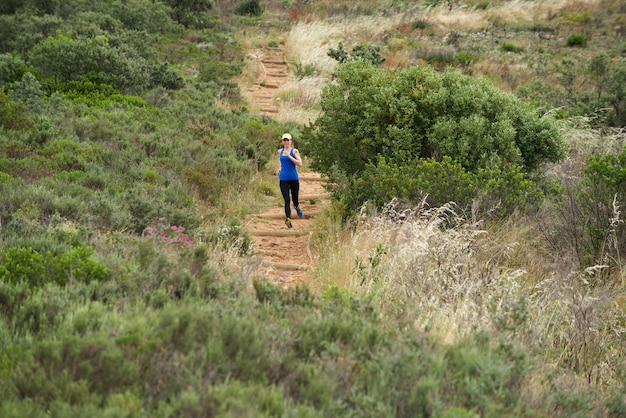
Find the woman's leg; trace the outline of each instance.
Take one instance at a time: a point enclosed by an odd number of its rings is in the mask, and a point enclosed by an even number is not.
[[[284,206],[285,214],[286,218],[291,218],[290,198],[289,193],[290,186],[289,181],[283,181],[281,180],[279,184],[280,184],[280,188],[284,201]]]
[[[291,195],[293,202],[295,208],[299,208],[299,180],[295,180],[291,182]]]

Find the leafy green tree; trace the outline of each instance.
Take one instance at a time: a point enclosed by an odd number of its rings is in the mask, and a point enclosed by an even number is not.
[[[336,82],[324,88],[321,99],[322,115],[305,132],[303,137],[315,159],[314,168],[328,174],[335,168],[349,176],[357,174],[369,163],[376,164],[381,156],[402,165],[415,158],[432,158],[439,160],[448,155],[471,173],[481,168],[507,163],[520,166],[526,171],[533,171],[544,161],[556,161],[564,156],[564,147],[555,122],[547,117],[542,117],[528,105],[511,95],[497,89],[484,80],[467,77],[454,69],[439,73],[432,69],[415,67],[401,70],[382,70],[362,61],[352,61],[341,66],[336,73]]]
[[[18,8],[21,4],[22,2],[19,0],[5,0],[1,2],[0,3],[0,15],[6,15],[15,13]]]
[[[312,167],[339,181],[336,196],[342,196],[344,215],[349,215],[367,200],[379,206],[395,197],[412,202],[419,201],[428,194],[428,204],[439,205],[453,200],[464,209],[477,199],[486,206],[502,208],[495,216],[501,216],[520,207],[535,207],[542,194],[527,176],[545,162],[556,161],[564,156],[564,147],[555,120],[539,115],[531,106],[492,86],[485,80],[472,78],[450,69],[440,74],[430,67],[395,70],[383,70],[363,61],[351,61],[341,65],[335,75],[336,82],[324,88],[321,99],[322,115],[304,131],[303,138],[307,151],[313,158]]]
[[[26,64],[22,61],[18,54],[13,53],[11,54],[0,54],[0,86],[12,83],[22,78],[23,75],[27,72],[27,68]]]
[[[33,48],[30,55],[30,63],[45,76],[50,77],[58,81],[66,82],[82,76],[101,83],[112,85],[121,91],[135,91],[147,86],[150,81],[150,74],[140,61],[134,60],[123,54],[120,49],[111,47],[108,43],[108,39],[102,36],[94,38],[74,38],[69,35],[57,33],[55,37],[50,37]]]
[[[174,25],[169,16],[170,9],[165,5],[161,3],[147,0],[142,1],[124,2],[118,2],[111,6],[110,14],[124,24],[124,28],[139,31],[146,31],[149,33],[159,33],[169,29]]]
[[[63,23],[62,19],[56,16],[48,15],[39,16],[24,12],[20,12],[12,15],[0,15],[0,53],[8,53],[17,52],[24,58],[26,54],[32,47],[57,31]]]
[[[10,90],[11,98],[15,101],[20,101],[31,111],[37,113],[42,111],[43,107],[43,102],[44,92],[42,91],[41,84],[32,73],[28,72],[23,76],[21,81],[15,82]]]

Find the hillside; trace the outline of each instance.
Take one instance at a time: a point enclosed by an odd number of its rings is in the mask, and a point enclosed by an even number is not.
[[[626,415],[624,359],[626,225],[623,220],[626,150],[626,5],[619,0],[553,1],[244,0],[63,2],[9,0],[0,6],[0,417],[16,417],[618,417]],[[277,182],[275,152],[285,131],[292,133],[303,155],[302,188],[304,216],[286,229]]]

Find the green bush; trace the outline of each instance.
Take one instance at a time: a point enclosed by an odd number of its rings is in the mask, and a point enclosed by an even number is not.
[[[380,54],[380,47],[373,45],[357,45],[353,47],[351,52],[349,53],[345,50],[342,42],[340,42],[337,48],[338,49],[330,48],[327,55],[340,63],[344,63],[357,60],[367,62],[377,66],[383,63],[385,60]]]
[[[431,26],[430,22],[426,21],[428,20],[421,19],[417,19],[411,23],[411,27],[414,29],[421,29],[419,30],[425,29]]]
[[[518,96],[532,100],[546,108],[563,108],[556,113],[562,118],[573,116],[584,116],[590,118],[594,126],[598,127],[607,125],[621,127],[626,124],[626,86],[622,81],[626,76],[626,59],[612,60],[605,54],[601,53],[592,57],[585,66],[581,66],[579,62],[571,59],[565,59],[556,65],[556,78],[559,83],[547,83],[536,78],[526,85],[519,88]],[[583,77],[587,78],[590,82],[581,85],[579,81]]]
[[[30,54],[30,63],[43,75],[57,81],[66,82],[85,76],[99,84],[110,84],[120,91],[139,91],[149,85],[151,78],[144,60],[137,56],[128,55],[123,49],[111,47],[108,38],[103,35],[92,38],[76,37],[58,32],[55,37],[50,37],[34,46]]]
[[[34,126],[33,119],[29,112],[27,111],[22,103],[17,103],[11,100],[2,87],[0,89],[0,126],[9,129],[15,129],[25,131],[33,130]]]
[[[454,62],[460,64],[463,68],[467,68],[473,63],[477,62],[481,59],[481,55],[477,53],[469,51],[460,51],[454,55]]]
[[[626,229],[621,215],[626,205],[626,147],[617,155],[610,154],[593,156],[588,159],[587,164],[583,171],[584,175],[577,197],[579,208],[584,214],[585,225],[581,230],[583,236],[579,237],[586,244],[581,248],[585,250],[581,255],[585,266],[610,260],[618,260],[626,254]]]
[[[260,16],[263,14],[263,9],[258,0],[245,0],[240,3],[236,7],[235,12],[237,15]]]
[[[479,168],[505,162],[521,166],[527,171],[535,170],[542,162],[559,160],[564,154],[564,147],[556,123],[549,118],[540,116],[534,109],[512,96],[497,89],[484,80],[467,77],[454,70],[448,70],[441,74],[430,68],[413,67],[406,70],[392,71],[382,70],[362,62],[355,61],[341,65],[336,74],[337,83],[327,86],[322,93],[322,115],[302,134],[314,158],[314,168],[328,174],[333,166],[349,176],[361,171],[369,163],[376,163],[381,156],[398,163],[418,157],[440,159],[447,155],[459,162],[466,170],[474,172]],[[335,152],[336,147],[352,152],[340,154]],[[334,143],[335,147],[327,147],[327,143]]]
[[[490,414],[499,415],[503,414],[511,408],[516,406],[520,400],[519,391],[528,367],[528,358],[526,352],[520,347],[512,343],[503,342],[499,345],[485,346],[481,343],[473,344],[465,343],[449,347],[445,354],[446,364],[446,380],[455,382],[455,389],[452,403],[479,412],[479,416]],[[498,394],[498,401],[494,402],[492,396]]]
[[[17,53],[6,53],[4,54],[0,54],[0,86],[7,85],[22,79],[23,75],[28,71],[28,68]]]
[[[531,173],[545,161],[556,161],[563,157],[565,149],[555,121],[541,115],[529,105],[479,79],[473,79],[451,69],[439,74],[431,68],[414,67],[406,70],[386,71],[362,62],[350,62],[340,66],[336,74],[337,83],[327,86],[322,93],[322,115],[302,133],[314,168],[330,176],[349,178],[342,191],[345,212],[357,210],[365,199],[379,205],[394,196],[415,203],[428,193],[431,204],[436,205],[454,200],[464,208],[485,187],[493,202],[502,201],[506,214],[519,204],[524,206],[540,197],[531,181],[524,180],[525,173]],[[495,180],[501,173],[494,172],[492,167],[505,167],[507,181]],[[427,165],[440,161],[446,175],[441,176],[436,169],[430,170]],[[515,184],[522,180],[524,186],[519,190]],[[336,149],[351,150],[337,154]]]
[[[173,90],[182,88],[185,84],[184,79],[173,70],[170,68],[168,63],[162,63],[164,64],[154,66],[151,73],[151,87],[156,87],[161,86]]]
[[[99,145],[82,143],[72,140],[59,139],[48,142],[38,153],[42,156],[45,157],[56,170],[69,171],[76,169],[84,169],[86,163],[95,162],[99,162],[102,154],[102,149]]]
[[[306,284],[298,283],[295,288],[285,289],[266,280],[254,279],[253,284],[257,300],[261,303],[268,303],[278,306],[290,304],[298,304],[304,306],[308,306],[313,305],[314,298],[310,290]]]
[[[200,81],[209,82],[218,82],[223,83],[230,79],[233,76],[240,73],[241,69],[237,63],[231,63],[215,60],[207,60],[201,64],[198,77]]]
[[[33,289],[39,289],[46,283],[54,283],[61,286],[74,281],[86,283],[93,281],[103,281],[109,277],[109,271],[104,265],[92,258],[93,248],[81,245],[61,254],[55,255],[49,252],[41,253],[31,248],[9,248],[0,252],[0,259],[3,263],[0,272],[0,280],[13,284],[26,283]]]
[[[514,43],[509,42],[505,41],[501,43],[501,49],[506,52],[520,53],[524,51],[524,48],[514,44]]]
[[[315,64],[310,63],[303,65],[300,63],[296,63],[294,72],[298,80],[302,80],[303,78],[315,76],[319,71]]]
[[[47,37],[52,35],[63,26],[63,19],[59,16],[48,13],[37,14],[26,11],[13,14],[0,15],[0,39],[2,39],[2,43],[0,43],[0,53],[11,53],[16,52],[23,56],[35,45]],[[21,7],[24,2],[19,2]]]
[[[164,3],[171,7],[171,15],[174,21],[186,26],[192,26],[200,23],[200,19],[207,19],[208,17],[206,12],[212,8],[213,4],[213,0],[196,0],[192,1],[182,0],[160,0]]]
[[[451,157],[446,156],[440,161],[429,159],[417,159],[404,165],[395,164],[387,159],[381,158],[376,166],[371,164],[344,190],[337,193],[341,200],[345,217],[354,214],[354,209],[359,208],[367,202],[372,205],[380,208],[393,199],[397,199],[401,202],[414,204],[423,201],[432,207],[438,207],[453,201],[459,209],[468,211],[472,208],[480,213],[474,215],[489,218],[500,218],[517,210],[536,210],[543,198],[543,194],[536,183],[529,178],[519,167],[512,165],[479,169],[477,173],[468,172],[457,162],[453,161]]]
[[[174,25],[168,14],[169,10],[165,5],[160,2],[144,1],[136,1],[132,2],[122,2],[110,4],[107,9],[110,10],[111,16],[119,20],[124,26],[124,28],[136,31],[146,31],[150,33],[160,33],[174,30]]]
[[[582,47],[586,46],[587,41],[587,37],[583,34],[578,33],[574,34],[571,34],[567,37],[566,44],[569,47],[574,47],[578,46]]]
[[[103,108],[108,105],[113,103],[124,104],[128,106],[144,107],[148,106],[147,102],[140,97],[120,94],[116,89],[109,85],[92,81],[87,77],[78,77],[77,79],[68,81],[64,83],[56,83],[57,88],[68,99],[77,103],[83,103],[93,107],[98,107]]]

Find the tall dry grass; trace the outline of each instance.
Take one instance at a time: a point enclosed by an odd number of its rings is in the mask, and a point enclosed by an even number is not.
[[[317,271],[321,286],[341,286],[372,300],[381,313],[381,318],[402,319],[410,329],[426,331],[447,343],[454,343],[477,331],[493,336],[508,336],[521,342],[546,363],[546,367],[564,368],[584,377],[587,382],[602,385],[614,382],[613,368],[619,367],[619,352],[625,348],[620,336],[624,331],[625,306],[618,293],[606,287],[594,287],[594,276],[603,272],[604,266],[597,266],[581,271],[572,271],[567,258],[554,255],[529,221],[524,222],[513,219],[499,225],[485,227],[479,222],[469,222],[457,216],[452,204],[439,208],[418,207],[401,212],[392,204],[380,212],[364,212],[352,229],[342,229],[331,217],[326,220],[325,241],[317,245],[326,251],[321,253]]]
[[[392,16],[358,17],[339,20],[304,22],[298,22],[293,25],[285,41],[285,51],[290,62],[299,63],[304,65],[311,64],[317,67],[323,74],[326,80],[336,67],[337,62],[328,56],[329,48],[336,48],[341,41],[347,50],[358,44],[373,44],[380,43],[398,26],[402,19],[401,14]]]
[[[296,22],[291,28],[284,42],[285,57],[293,69],[297,65],[304,67],[309,66],[315,69],[315,74],[298,79],[291,77],[287,83],[280,87],[275,96],[277,104],[281,105],[277,119],[281,121],[294,121],[302,123],[312,122],[319,114],[318,105],[322,88],[332,81],[332,75],[338,63],[327,54],[331,48],[336,48],[341,41],[349,51],[353,46],[360,44],[371,44],[382,43],[387,34],[397,26],[402,18],[399,14],[389,17],[359,17],[339,20],[309,21]]]

